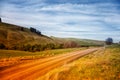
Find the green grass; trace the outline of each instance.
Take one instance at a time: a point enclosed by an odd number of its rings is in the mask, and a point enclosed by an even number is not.
[[[84,49],[86,48],[69,48],[67,49],[61,49],[49,50],[38,52],[30,52],[24,51],[10,50],[0,50],[0,59],[5,58],[19,57],[33,56],[39,57],[43,57],[56,55],[65,53],[74,51]]]

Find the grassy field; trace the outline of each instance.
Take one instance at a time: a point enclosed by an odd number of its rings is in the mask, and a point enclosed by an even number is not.
[[[85,48],[68,48],[66,49],[59,49],[51,50],[47,50],[39,52],[30,52],[24,51],[10,50],[0,50],[0,59],[4,58],[8,58],[19,57],[24,57],[29,56],[34,57],[32,56],[41,57],[52,56],[65,53],[68,52],[79,50],[87,49]]]
[[[30,52],[24,51],[10,50],[0,50],[0,69],[1,69],[7,66],[7,67],[10,66],[21,63],[28,62],[32,60],[40,59],[43,58],[52,56],[61,54],[65,54],[69,52],[80,50],[87,49],[85,48],[69,48],[67,49],[61,49],[49,50],[38,52]]]
[[[106,49],[102,49],[98,51],[91,54],[85,56],[69,64],[66,64],[63,66],[54,70],[53,70],[45,75],[45,76],[40,77],[38,80],[120,80],[120,46],[112,46],[108,47]]]

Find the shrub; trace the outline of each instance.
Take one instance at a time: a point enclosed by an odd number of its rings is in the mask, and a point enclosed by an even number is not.
[[[2,43],[0,43],[0,49],[5,49],[5,45]]]
[[[41,32],[38,30],[34,28],[30,27],[30,31],[39,35],[41,35]]]
[[[24,28],[22,27],[19,29],[22,31],[24,31]]]
[[[31,27],[30,28],[31,33],[32,32],[36,32],[36,29]]]
[[[2,19],[0,17],[0,22],[2,22]]]

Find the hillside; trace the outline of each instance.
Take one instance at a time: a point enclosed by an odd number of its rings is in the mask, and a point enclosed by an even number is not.
[[[84,39],[70,38],[60,38],[51,36],[52,39],[56,41],[59,41],[60,43],[69,44],[67,43],[72,43],[82,47],[93,46],[100,46],[104,45],[104,41],[92,40],[88,39]]]
[[[29,29],[24,27],[11,24],[1,22],[0,25],[0,45],[3,47],[0,47],[1,48],[10,49],[14,49],[28,51],[39,51],[47,49],[65,48],[74,47],[80,47],[97,45],[101,45],[104,43],[100,41],[90,40],[79,39],[71,38],[62,38],[52,37],[48,37],[42,34],[38,31],[35,32],[39,32],[39,34],[35,33],[33,28],[33,31],[32,31]]]
[[[41,34],[42,35],[39,35],[30,31],[30,29],[15,25],[6,23],[0,23],[0,43],[4,44],[7,48],[13,48],[15,46],[19,46],[26,45],[31,44],[29,45],[42,44],[40,45],[52,43],[55,44],[53,40],[46,36]]]

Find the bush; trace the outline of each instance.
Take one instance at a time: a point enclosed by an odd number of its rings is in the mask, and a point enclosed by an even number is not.
[[[30,31],[39,35],[41,35],[41,32],[40,31],[35,29],[35,28],[30,27]]]
[[[2,43],[0,43],[0,49],[5,49],[5,45]]]
[[[22,31],[24,31],[24,28],[22,27],[19,29]]]

